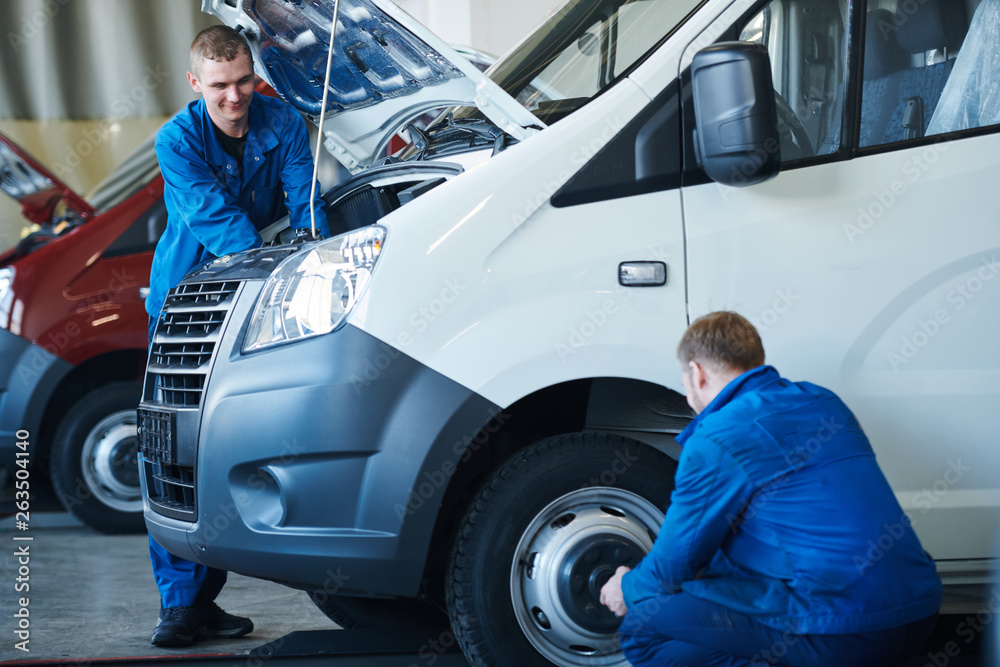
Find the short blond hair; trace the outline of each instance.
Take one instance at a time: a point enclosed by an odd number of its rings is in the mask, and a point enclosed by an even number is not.
[[[234,60],[243,52],[249,57],[252,65],[253,57],[246,40],[235,30],[225,25],[213,25],[199,32],[192,43],[190,53],[190,62],[191,72],[198,76],[198,68],[202,60],[206,59],[226,62]]]
[[[728,311],[718,311],[703,316],[694,321],[683,335],[677,349],[677,355],[683,367],[694,361],[721,369],[743,372],[765,364],[765,354],[759,334],[748,320],[736,313]]]

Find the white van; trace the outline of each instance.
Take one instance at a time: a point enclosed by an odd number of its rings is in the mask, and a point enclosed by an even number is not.
[[[467,657],[476,665],[620,665],[616,618],[598,604],[598,590],[617,565],[635,563],[652,544],[669,500],[678,447],[672,438],[689,420],[674,347],[692,318],[725,307],[749,316],[761,333],[769,359],[785,376],[831,387],[855,411],[926,549],[938,559],[945,581],[984,575],[1000,514],[1000,195],[1000,94],[999,0],[570,0],[483,75],[388,0],[340,0],[325,125],[328,147],[356,176],[325,194],[333,239],[301,244],[282,231],[263,249],[221,258],[191,273],[167,300],[155,333],[139,415],[146,522],[155,540],[187,559],[312,591],[317,604],[344,626],[422,624],[443,608]],[[334,3],[205,0],[206,9],[248,35],[258,73],[299,110],[319,118]],[[411,117],[444,104],[452,107],[402,154],[385,159],[385,144]],[[889,545],[874,545],[858,558],[874,562]]]

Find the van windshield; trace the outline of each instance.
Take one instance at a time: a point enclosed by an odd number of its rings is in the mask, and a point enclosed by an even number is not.
[[[698,0],[569,0],[532,34],[490,69],[486,75],[546,124],[555,122],[583,105],[611,85],[667,35],[698,4]],[[455,110],[454,118],[483,118],[475,108],[463,107]]]

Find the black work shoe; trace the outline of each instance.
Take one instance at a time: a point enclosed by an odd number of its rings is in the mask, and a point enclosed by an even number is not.
[[[186,647],[209,636],[206,626],[207,614],[203,608],[189,606],[181,607],[161,608],[158,623],[151,639],[151,644],[162,647]]]
[[[250,618],[236,616],[225,612],[215,602],[210,602],[201,606],[201,610],[204,615],[205,627],[209,637],[218,638],[236,638],[250,633],[254,627]]]

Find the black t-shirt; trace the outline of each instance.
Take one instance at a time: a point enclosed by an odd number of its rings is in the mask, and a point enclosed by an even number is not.
[[[226,134],[213,123],[213,127],[216,135],[226,153],[236,159],[240,174],[242,177],[243,160],[246,142],[246,135],[239,138],[233,138]]]

